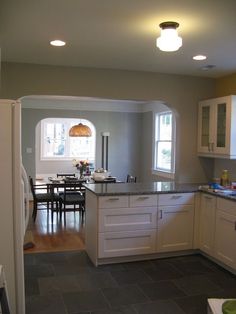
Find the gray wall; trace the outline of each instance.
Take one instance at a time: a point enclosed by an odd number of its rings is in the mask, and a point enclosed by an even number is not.
[[[101,112],[66,110],[60,110],[22,109],[22,156],[24,164],[28,174],[34,177],[36,172],[36,158],[37,160],[37,173],[46,174],[55,174],[59,172],[74,172],[75,170],[72,165],[72,161],[40,161],[39,156],[39,140],[36,141],[36,126],[40,120],[50,117],[59,118],[57,117],[68,118],[83,118],[89,120],[94,124],[96,131],[96,167],[101,167],[101,132],[107,131],[110,132],[109,141],[109,172],[121,180],[125,179],[128,173],[135,174],[140,179],[140,155],[141,150],[140,139],[142,132],[142,113]],[[27,153],[26,148],[32,148],[32,153]]]
[[[10,63],[2,63],[2,79],[1,98],[17,98],[28,95],[64,95],[98,97],[116,99],[124,99],[145,100],[149,101],[156,100],[162,101],[178,113],[177,136],[177,174],[176,179],[180,182],[201,182],[206,180],[206,174],[201,162],[197,155],[197,107],[200,100],[215,97],[216,79],[186,76],[134,71],[95,69],[39,65]],[[150,160],[150,148],[145,142],[145,152],[142,147],[143,155],[148,154],[147,159]],[[149,173],[143,169],[151,169],[151,164],[142,164],[142,168],[145,173]],[[148,136],[149,124],[147,128],[143,128],[144,136]],[[23,121],[29,124],[34,128],[31,121]]]

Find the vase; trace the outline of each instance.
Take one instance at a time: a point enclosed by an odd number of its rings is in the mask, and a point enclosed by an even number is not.
[[[79,179],[83,179],[84,178],[83,171],[84,170],[80,170],[80,174]]]

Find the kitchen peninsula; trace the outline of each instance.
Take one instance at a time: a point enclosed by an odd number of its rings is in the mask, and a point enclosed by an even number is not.
[[[95,265],[124,261],[141,260],[147,258],[152,258],[171,252],[176,252],[191,251],[194,247],[195,238],[194,227],[197,217],[194,213],[197,202],[199,185],[195,184],[178,184],[174,182],[150,182],[148,183],[91,184],[86,184],[86,250],[90,258]]]
[[[96,265],[128,261],[140,260],[195,253],[201,253],[236,275],[236,191],[215,192],[205,186],[200,187],[196,184],[178,184],[174,182],[150,182],[146,183],[93,184],[86,184],[86,250],[92,262]]]

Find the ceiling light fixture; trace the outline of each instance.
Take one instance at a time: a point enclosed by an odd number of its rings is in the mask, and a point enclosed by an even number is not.
[[[64,41],[58,40],[54,40],[49,42],[51,43],[50,44],[53,46],[64,46],[66,43]]]
[[[182,39],[179,35],[178,37],[178,33],[176,29],[179,27],[179,23],[170,21],[166,21],[168,22],[163,22],[160,24],[159,25],[161,29],[161,36],[157,38],[156,43],[156,45],[160,50],[165,51],[169,51],[169,52],[173,51],[177,51],[182,45]]]
[[[90,137],[92,136],[92,132],[90,128],[88,126],[81,123],[77,124],[79,125],[75,125],[70,128],[69,132],[69,136],[72,137]]]
[[[195,55],[197,56],[193,56],[193,60],[200,61],[205,60],[208,58],[204,55]]]

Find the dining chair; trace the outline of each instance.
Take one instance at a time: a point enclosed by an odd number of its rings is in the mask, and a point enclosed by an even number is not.
[[[64,219],[65,221],[67,211],[78,211],[80,212],[82,217],[82,222],[84,218],[85,208],[85,197],[83,193],[84,191],[82,184],[78,184],[78,182],[73,182],[69,181],[71,182],[65,182],[63,186],[63,192],[59,192],[60,200],[60,220],[62,217],[62,213],[64,213]]]
[[[29,177],[29,180],[31,191],[33,198],[33,208],[32,217],[34,222],[35,222],[37,215],[37,211],[39,210],[38,205],[39,204],[45,204],[46,202],[47,212],[51,209],[51,220],[53,224],[53,213],[56,212],[58,213],[59,207],[60,198],[58,194],[57,193],[53,193],[53,194],[48,190],[48,186],[45,184],[34,184],[33,179],[32,177]],[[54,209],[53,203],[57,204],[56,205],[55,210]]]
[[[137,179],[137,177],[135,176],[133,176],[129,174],[127,176],[126,182],[129,183],[136,183]]]

